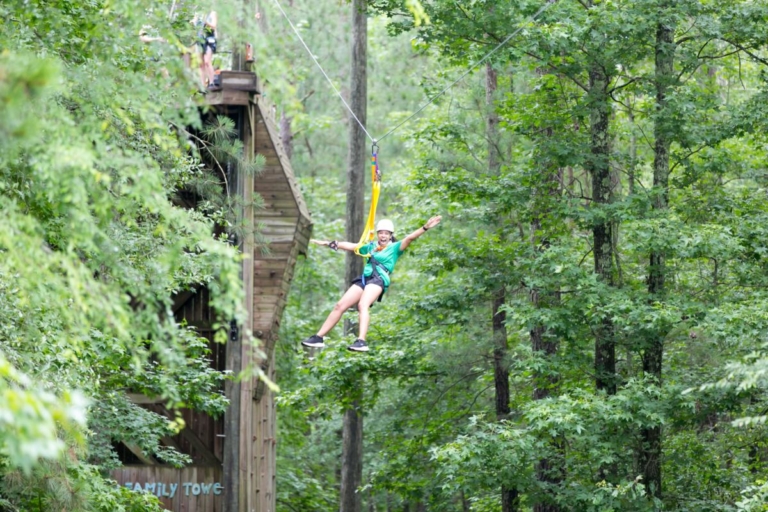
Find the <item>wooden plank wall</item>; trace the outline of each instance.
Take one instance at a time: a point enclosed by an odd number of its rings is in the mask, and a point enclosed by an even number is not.
[[[262,350],[267,358],[256,362],[270,378],[275,379],[274,351],[281,319],[297,259],[300,253],[306,252],[311,231],[311,220],[291,167],[283,149],[271,113],[271,106],[259,96],[254,101],[254,151],[264,156],[266,163],[264,170],[254,181],[254,192],[262,196],[266,207],[255,212],[254,220],[261,234],[268,242],[266,250],[257,247],[253,255],[253,333],[262,340]],[[254,508],[246,510],[257,512],[274,512],[276,505],[276,415],[274,396],[262,382],[256,381],[253,385],[253,407],[251,411],[253,468],[252,486],[256,490]]]
[[[190,410],[182,410],[182,416],[185,422],[185,432],[173,437],[169,443],[184,453],[189,454],[196,465],[219,465],[223,458],[223,418],[213,418],[204,413]],[[177,321],[185,320],[188,325],[195,327],[201,336],[207,338],[212,367],[220,371],[225,370],[225,362],[226,346],[213,341],[213,333],[212,323],[214,319],[214,314],[210,305],[210,292],[205,288],[201,288],[195,291],[183,294],[178,304],[174,306],[174,313]],[[151,411],[173,417],[160,404],[147,406]]]
[[[274,512],[276,504],[276,447],[277,443],[276,434],[276,410],[274,392],[265,392],[254,404],[252,424],[254,429],[253,446],[256,457],[254,461],[254,479],[257,494],[255,497],[259,512]],[[267,374],[271,380],[275,380],[275,362],[273,356],[270,360]]]
[[[130,488],[155,494],[167,510],[178,512],[223,512],[223,497],[227,490],[221,477],[221,467],[223,440],[223,418],[215,419],[199,411],[181,410],[186,427],[180,434],[162,440],[164,445],[173,447],[192,458],[193,466],[181,469],[157,465],[125,466],[112,471],[111,476],[122,485],[130,484]],[[174,314],[177,321],[185,320],[190,326],[194,326],[202,336],[208,339],[212,367],[223,371],[225,364],[225,345],[214,343],[212,326],[213,316],[209,303],[210,299],[208,289],[202,288],[197,290],[184,292],[175,297]],[[145,408],[160,415],[173,419],[174,415],[165,408],[162,402],[149,397],[144,397],[139,403]]]
[[[291,167],[279,140],[278,133],[270,114],[271,110],[261,97],[255,100],[256,107],[255,126],[255,151],[266,158],[265,170],[255,180],[254,191],[264,198],[265,208],[255,213],[255,221],[262,234],[269,242],[267,255],[258,250],[254,255],[254,285],[257,289],[254,299],[254,332],[262,338],[266,345],[265,353],[270,354],[275,340],[269,338],[268,334],[277,331],[292,277],[297,255],[306,251],[311,231],[311,220]]]

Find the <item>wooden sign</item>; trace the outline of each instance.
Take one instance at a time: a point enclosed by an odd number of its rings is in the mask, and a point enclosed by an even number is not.
[[[175,512],[223,512],[223,498],[225,491],[223,485],[221,468],[215,467],[188,467],[179,469],[166,467],[152,466],[125,466],[113,471],[111,476],[122,486],[138,492],[150,493],[157,496],[165,509]]]

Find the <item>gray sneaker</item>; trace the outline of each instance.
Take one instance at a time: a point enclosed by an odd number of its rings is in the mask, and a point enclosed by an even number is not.
[[[360,339],[357,339],[352,345],[348,346],[348,350],[352,351],[361,352],[366,352],[370,349],[369,348],[364,340]]]
[[[322,348],[325,346],[323,337],[317,335],[313,335],[308,338],[302,341],[301,344],[306,347],[315,348]]]

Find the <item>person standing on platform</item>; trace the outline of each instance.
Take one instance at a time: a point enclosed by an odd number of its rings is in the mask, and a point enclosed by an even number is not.
[[[204,17],[196,17],[194,21],[195,25],[199,27],[198,36],[200,45],[202,50],[201,77],[203,87],[211,88],[215,87],[214,80],[215,77],[213,65],[213,57],[216,52],[217,38],[217,15],[216,11],[211,11]]]

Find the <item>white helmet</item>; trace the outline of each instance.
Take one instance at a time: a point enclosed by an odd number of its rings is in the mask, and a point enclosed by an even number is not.
[[[388,231],[392,233],[394,233],[394,225],[392,221],[388,219],[382,219],[377,223],[376,227],[376,231]]]

